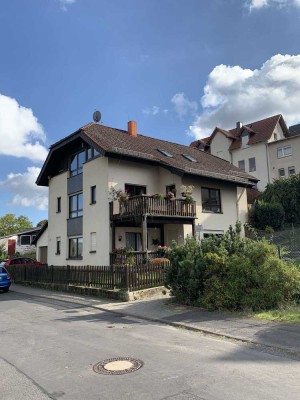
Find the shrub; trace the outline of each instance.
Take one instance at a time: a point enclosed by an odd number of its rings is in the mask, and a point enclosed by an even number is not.
[[[258,201],[254,206],[253,213],[253,222],[255,227],[259,229],[264,229],[267,227],[275,229],[278,229],[282,227],[285,219],[285,214],[284,209],[282,205],[278,203],[267,203],[262,201]]]
[[[165,284],[167,288],[171,289],[171,293],[180,301],[187,304],[191,304],[198,299],[200,294],[203,289],[203,283],[204,269],[203,258],[200,247],[194,238],[187,238],[184,245],[180,246],[176,246],[169,252],[168,257],[170,261],[170,265],[166,271],[166,275]]]
[[[293,265],[279,259],[276,247],[263,240],[255,241],[240,237],[240,225],[236,225],[236,229],[231,228],[223,237],[215,237],[202,241],[201,245],[193,239],[189,238],[183,246],[177,246],[170,251],[169,256],[171,264],[167,270],[166,283],[178,300],[186,304],[198,304],[210,309],[249,310],[269,309],[278,306],[283,303],[290,302],[300,293],[300,271]]]

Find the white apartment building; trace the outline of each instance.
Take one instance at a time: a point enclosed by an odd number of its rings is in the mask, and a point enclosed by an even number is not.
[[[282,115],[277,115],[265,119],[244,125],[240,122],[236,123],[236,128],[228,130],[216,127],[212,134],[207,138],[191,143],[191,146],[203,150],[230,162],[242,170],[254,176],[259,180],[257,188],[262,191],[268,183],[272,183],[274,179],[291,176],[300,173],[300,159],[298,155],[300,152],[300,134],[296,131],[294,133],[288,129]]]
[[[181,244],[187,235],[199,235],[203,237],[212,234],[222,234],[239,219],[242,223],[247,221],[247,205],[246,188],[256,185],[257,179],[238,169],[228,162],[191,147],[165,141],[138,134],[136,122],[130,120],[127,131],[90,123],[50,147],[49,153],[37,181],[38,185],[49,187],[48,226],[37,239],[37,257],[45,259],[46,251],[48,264],[57,265],[109,265],[111,253],[114,249],[130,246],[136,251],[156,250],[158,244],[170,246],[173,240]],[[182,185],[194,185],[192,202],[188,203],[180,194]],[[112,193],[120,190],[128,195],[126,201],[113,200]]]

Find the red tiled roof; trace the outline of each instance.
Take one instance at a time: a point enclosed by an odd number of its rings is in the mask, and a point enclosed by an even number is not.
[[[91,123],[81,128],[73,134],[58,142],[51,146],[47,159],[37,180],[37,184],[46,185],[48,176],[53,176],[56,167],[54,153],[79,137],[86,141],[107,156],[116,156],[120,155],[128,157],[132,159],[138,159],[170,169],[176,173],[202,176],[227,181],[236,182],[242,185],[250,185],[257,181],[256,178],[242,171],[228,162],[224,160],[192,147],[166,141],[138,134],[137,137],[132,137],[127,131],[113,128],[93,123]],[[168,157],[162,154],[158,149],[164,150],[172,154],[172,157]],[[191,156],[197,161],[195,162],[191,161],[184,157],[183,154]]]
[[[288,131],[286,127],[285,122],[280,114],[265,119],[247,124],[238,129],[239,128],[231,129],[230,131],[238,140],[233,141],[229,149],[230,150],[238,149],[241,145],[241,141],[240,136],[242,132],[246,129],[250,133],[250,137],[247,145],[252,145],[257,143],[264,142],[268,141],[273,133],[278,122],[281,123],[283,130],[287,137]]]
[[[216,127],[210,137],[208,138],[207,143],[210,143],[217,132],[222,132],[227,138],[233,139],[231,144],[228,150],[232,150],[240,148],[241,144],[241,134],[245,129],[250,133],[250,137],[248,143],[250,145],[269,140],[278,122],[280,123],[285,135],[285,136],[289,136],[289,133],[283,118],[280,114],[258,121],[253,122],[242,126],[241,128],[237,128],[226,130]]]

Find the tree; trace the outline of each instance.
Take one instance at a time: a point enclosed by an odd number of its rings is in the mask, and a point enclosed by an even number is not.
[[[37,227],[41,227],[42,229],[43,226],[43,224],[44,226],[46,222],[47,224],[48,220],[47,219],[43,219],[45,220],[42,220],[37,223]]]
[[[281,204],[284,210],[286,222],[293,222],[300,223],[300,174],[284,179],[280,178],[275,180],[272,184],[268,184],[265,190],[260,197],[260,200],[262,200],[266,203],[274,203]]]
[[[0,217],[0,237],[16,233],[27,229],[32,228],[32,224],[29,220],[28,217],[22,215],[18,217],[17,218],[15,214],[7,214],[2,217]]]

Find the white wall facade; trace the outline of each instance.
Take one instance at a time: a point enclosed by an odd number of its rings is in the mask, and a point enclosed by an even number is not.
[[[64,172],[50,179],[49,184],[49,195],[48,218],[48,265],[59,265],[63,266],[68,264],[68,244],[67,231],[68,205],[67,184],[68,172]],[[56,243],[59,237],[60,238],[61,244],[61,250],[60,254],[56,254]],[[61,196],[61,212],[57,212],[57,198]]]
[[[271,183],[275,179],[279,179],[279,169],[284,169],[285,175],[284,177],[289,177],[289,171],[293,166],[295,170],[295,174],[300,174],[300,156],[299,158],[300,150],[300,136],[292,136],[294,137],[287,138],[283,140],[280,140],[276,142],[272,142],[268,144],[268,148],[270,164],[271,178]],[[282,157],[278,157],[277,152],[279,148],[285,147],[286,146],[291,146],[292,151],[292,155]]]
[[[238,149],[232,150],[232,162],[235,166],[239,167],[239,161],[245,160],[245,172],[259,179],[257,186],[259,190],[263,190],[269,181],[269,176],[268,155],[267,148],[265,143],[258,143],[247,147]],[[255,158],[256,167],[256,171],[250,171],[249,166],[249,158]]]
[[[214,136],[210,144],[210,152],[211,154],[230,162],[232,162],[230,153],[229,148],[231,144],[231,140],[226,137],[223,133],[219,132],[217,132]]]

